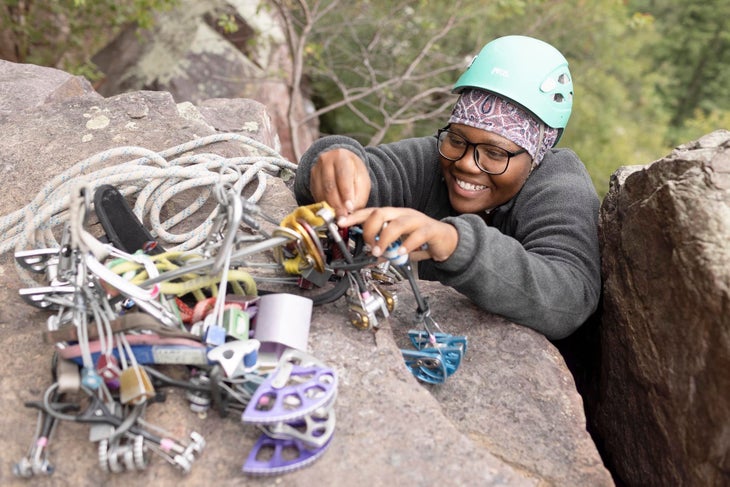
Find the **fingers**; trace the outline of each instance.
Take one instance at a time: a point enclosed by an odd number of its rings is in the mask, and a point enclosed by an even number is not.
[[[372,255],[380,256],[395,242],[400,241],[400,246],[397,251],[399,255],[410,253],[413,260],[422,260],[426,258],[431,258],[438,261],[446,260],[454,251],[458,243],[458,233],[452,225],[433,219],[424,214],[412,209],[387,207],[385,208],[366,208],[340,218],[337,222],[340,227],[347,227],[360,224],[362,228],[364,241],[370,246]]]
[[[367,205],[371,189],[371,184],[370,175],[364,163],[358,159],[357,160],[354,166],[355,171],[352,179],[353,183],[352,192],[345,200],[345,205],[349,213],[357,209],[363,208]],[[351,201],[351,205],[347,204]]]
[[[337,221],[338,226],[343,227],[348,227],[356,225],[361,224],[366,221],[373,212],[377,210],[376,208],[364,208],[352,212],[346,215],[341,216]]]
[[[346,215],[354,210],[365,206],[369,197],[371,185],[369,174],[363,161],[353,153],[344,149],[335,149],[321,154],[311,171],[310,188],[312,195],[316,201],[325,201],[332,206],[338,216]]]
[[[325,160],[320,159],[313,167],[311,172],[310,187],[312,195],[315,201],[325,201],[333,207],[338,214],[340,214],[340,210],[345,208],[345,203],[341,200],[337,185],[336,168],[334,164],[330,163]]]
[[[433,220],[429,226],[422,226],[412,233],[404,240],[402,245],[410,251],[411,259],[415,261],[430,258],[438,262],[446,260],[453,254],[457,247],[459,238],[458,232],[453,225],[439,221]]]
[[[348,227],[359,224],[362,228],[363,239],[371,248],[372,255],[377,256],[382,255],[382,251],[399,237],[395,227],[388,229],[386,224],[396,218],[399,209],[395,208],[366,208],[355,211],[348,215],[341,217],[337,222],[338,226],[343,227]]]
[[[424,250],[417,250],[415,251],[411,251],[409,254],[409,258],[412,263],[418,262],[422,260],[427,260],[432,258],[428,251]]]

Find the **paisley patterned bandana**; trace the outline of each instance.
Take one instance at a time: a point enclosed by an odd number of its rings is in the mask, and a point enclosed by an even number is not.
[[[525,110],[510,102],[494,94],[484,91],[471,89],[462,92],[453,109],[449,122],[465,125],[495,133],[508,139],[526,150],[532,158],[534,165],[538,165],[546,153],[554,144],[557,138],[558,130],[547,126]]]

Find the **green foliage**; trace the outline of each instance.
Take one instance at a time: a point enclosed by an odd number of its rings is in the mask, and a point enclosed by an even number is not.
[[[643,61],[643,68],[647,73],[662,72],[663,80],[654,85],[664,107],[669,111],[670,117],[666,138],[669,144],[677,144],[685,141],[682,128],[686,125],[695,126],[698,118],[706,120],[718,117],[713,112],[727,112],[730,108],[730,47],[730,1],[708,2],[701,0],[675,0],[660,2],[648,0],[634,0],[629,3],[632,9],[653,17],[658,35],[652,42],[644,45],[638,52]]]
[[[628,9],[624,3],[613,0],[502,0],[488,3],[464,0],[458,6],[425,1],[404,1],[394,7],[392,2],[380,1],[361,2],[361,13],[337,10],[312,32],[306,64],[318,107],[334,106],[344,96],[339,83],[351,88],[364,86],[363,80],[372,77],[381,82],[399,76],[418,55],[426,42],[436,36],[451,14],[458,13],[453,27],[437,41],[419,68],[422,78],[386,87],[379,92],[320,115],[322,131],[352,135],[365,143],[379,142],[371,138],[405,102],[402,97],[422,92],[430,87],[443,86],[442,94],[413,107],[424,111],[433,110],[438,103],[450,102],[431,117],[390,126],[381,139],[386,142],[408,136],[431,134],[447,120],[449,107],[455,99],[447,92],[470,58],[487,42],[499,36],[519,33],[544,39],[559,48],[569,60],[575,83],[575,102],[573,116],[560,145],[573,148],[585,162],[600,194],[605,194],[611,174],[622,165],[643,164],[661,157],[670,150],[664,135],[670,117],[655,88],[665,82],[660,72],[647,70],[648,62],[635,55],[644,45],[655,43],[659,36],[654,27],[654,17]],[[340,81],[332,82],[332,69],[337,72]]]
[[[230,14],[222,14],[217,18],[217,23],[218,27],[222,29],[226,34],[232,34],[238,31],[239,29],[238,25],[234,16]]]
[[[481,47],[485,21],[490,16],[498,23],[510,12],[524,9],[525,1],[503,0],[496,4],[470,1],[444,2],[421,0],[374,0],[356,2],[358,7],[335,8],[322,17],[309,35],[305,68],[311,81],[316,103],[321,110],[320,119],[322,131],[344,133],[356,137],[364,143],[373,143],[433,132],[443,125],[455,98],[449,91],[460,71],[464,69],[475,52],[475,46]],[[340,100],[357,98],[333,110]],[[318,3],[339,4],[338,0]]]
[[[695,110],[694,117],[685,119],[683,127],[679,129],[671,129],[668,133],[668,137],[681,143],[685,143],[696,139],[704,135],[717,130],[730,130],[730,110],[721,111],[717,110],[707,112],[703,110]]]
[[[4,5],[0,6],[0,29],[6,33],[5,38],[11,43],[2,52],[3,56],[14,61],[56,67],[75,74],[81,74],[93,80],[101,76],[90,61],[94,53],[112,39],[123,25],[133,22],[143,28],[150,28],[154,23],[154,12],[171,8],[178,0],[56,0],[52,1],[36,0],[5,0]]]
[[[602,0],[583,6],[581,1],[552,2],[543,6],[545,16],[552,15],[555,21],[541,25],[533,35],[551,42],[563,52],[569,61],[575,84],[575,99],[573,115],[560,145],[574,149],[586,164],[600,195],[605,194],[611,174],[620,166],[648,163],[665,155],[671,149],[664,143],[663,132],[668,122],[668,116],[653,87],[663,79],[659,73],[647,73],[636,54],[642,46],[652,41],[656,36],[651,19],[634,15],[620,3],[609,0]],[[579,11],[580,15],[570,14]]]

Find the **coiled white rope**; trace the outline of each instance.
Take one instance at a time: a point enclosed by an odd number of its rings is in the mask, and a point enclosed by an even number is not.
[[[232,186],[239,194],[256,178],[256,189],[246,200],[256,204],[264,194],[269,173],[277,174],[281,169],[296,170],[296,165],[284,158],[271,148],[249,137],[239,134],[226,133],[207,136],[157,152],[134,146],[117,147],[93,155],[77,163],[48,182],[27,206],[0,218],[0,254],[12,251],[59,247],[53,230],[69,220],[70,192],[81,183],[93,190],[104,184],[114,185],[125,197],[137,197],[133,210],[140,222],[149,222],[150,230],[161,243],[173,250],[185,251],[195,249],[204,244],[218,207],[193,230],[179,234],[171,233],[171,229],[197,212],[206,203],[216,184]],[[255,155],[227,158],[211,153],[190,153],[201,148],[223,142],[239,142]],[[189,190],[198,191],[197,196],[189,206],[167,220],[161,221],[161,211],[167,203],[181,193]]]

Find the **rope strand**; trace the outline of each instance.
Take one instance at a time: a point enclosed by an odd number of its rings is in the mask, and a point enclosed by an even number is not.
[[[230,185],[240,194],[255,180],[255,188],[247,200],[256,204],[264,194],[267,178],[283,169],[295,171],[296,165],[282,157],[273,149],[249,137],[240,134],[226,133],[203,137],[157,152],[134,146],[117,147],[93,155],[77,163],[46,183],[32,201],[22,209],[0,217],[0,254],[12,251],[59,247],[53,230],[69,221],[72,189],[82,185],[92,192],[105,183],[113,185],[126,197],[136,198],[132,209],[139,220],[150,226],[150,232],[171,250],[186,251],[196,249],[202,245],[217,213],[215,208],[195,229],[177,234],[170,231],[201,209],[213,193],[214,185],[222,183]],[[228,158],[212,153],[190,154],[193,151],[223,142],[234,142],[243,146],[247,155]],[[163,208],[185,190],[191,194],[192,203],[164,221],[161,216]],[[36,283],[30,273],[16,265],[20,278],[29,283]]]

